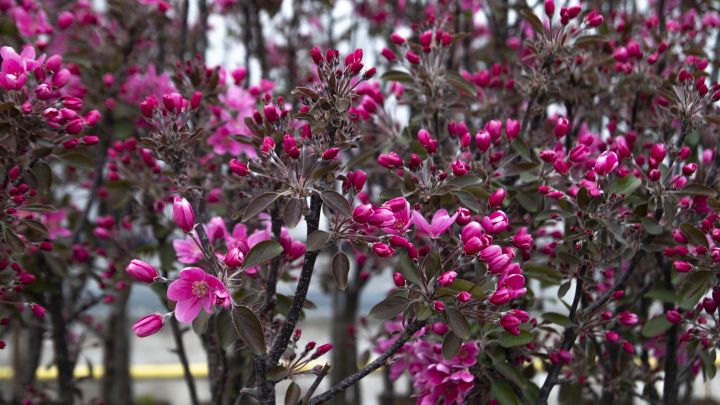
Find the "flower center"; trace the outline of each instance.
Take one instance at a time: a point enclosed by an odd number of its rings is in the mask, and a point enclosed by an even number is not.
[[[207,294],[208,286],[206,282],[204,281],[195,281],[192,285],[192,294],[197,297],[205,296]]]

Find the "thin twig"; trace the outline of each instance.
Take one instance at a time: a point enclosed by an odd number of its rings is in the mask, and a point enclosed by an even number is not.
[[[355,384],[360,380],[385,364],[388,359],[392,356],[421,328],[425,325],[425,321],[414,320],[409,323],[400,337],[376,359],[365,367],[345,379],[338,384],[321,394],[315,397],[308,402],[309,405],[318,405],[326,402],[349,387]]]
[[[302,401],[302,405],[307,405],[309,402],[312,396],[322,381],[327,375],[331,367],[330,363],[327,363],[319,370],[315,380],[314,380],[312,384],[307,391]]]

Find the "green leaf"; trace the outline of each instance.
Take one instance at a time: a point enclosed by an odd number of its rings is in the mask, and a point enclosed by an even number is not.
[[[237,306],[233,311],[233,319],[236,330],[242,340],[252,353],[258,356],[265,354],[266,348],[264,334],[262,327],[258,319],[252,310],[245,306]]]
[[[348,276],[350,268],[349,258],[341,251],[334,255],[331,264],[331,268],[334,280],[336,284],[339,289],[344,291],[347,287],[348,283]]]
[[[515,138],[510,143],[512,148],[526,161],[532,161],[532,156],[530,151],[526,145],[519,138]]]
[[[678,298],[675,292],[673,291],[662,288],[656,288],[652,289],[645,294],[645,297],[658,300],[663,302],[670,303],[678,303]]]
[[[415,316],[418,320],[423,321],[427,320],[431,315],[432,317],[432,311],[428,306],[421,302],[416,302],[414,305]]]
[[[304,208],[304,200],[300,198],[291,198],[286,202],[283,212],[283,218],[285,223],[288,228],[295,228],[299,222],[302,217]]]
[[[283,248],[281,244],[273,240],[267,240],[258,243],[252,247],[245,257],[244,268],[249,268],[268,261],[283,253]]]
[[[48,231],[46,227],[42,223],[35,220],[29,219],[20,219],[21,222],[28,228],[39,235],[43,237],[48,237]]]
[[[476,94],[476,89],[475,84],[470,82],[455,72],[451,71],[447,71],[446,76],[448,83],[460,92],[463,92],[473,96],[477,95]]]
[[[499,402],[502,405],[521,405],[520,401],[515,394],[510,384],[503,380],[493,379],[491,382],[491,394],[495,400]]]
[[[79,152],[70,152],[59,155],[59,158],[68,165],[75,167],[89,169],[95,169],[95,164],[91,158],[86,155]]]
[[[207,331],[208,325],[209,320],[211,315],[206,312],[201,310],[197,317],[192,321],[192,327],[194,332],[199,335],[203,334]]]
[[[663,229],[661,225],[653,218],[647,217],[642,218],[642,224],[648,234],[653,235],[658,235],[662,233]]]
[[[522,266],[523,268],[523,275],[550,284],[560,284],[562,278],[562,274],[555,269],[546,265],[534,263],[526,263]]]
[[[264,210],[278,198],[280,194],[273,192],[266,192],[254,198],[247,206],[243,214],[241,222],[245,222],[250,219],[255,217]]]
[[[642,335],[647,338],[651,338],[660,335],[672,327],[672,325],[664,316],[660,316],[651,319],[646,322],[642,329]]]
[[[680,190],[676,191],[681,194],[699,195],[713,197],[717,197],[717,192],[713,189],[702,184],[692,183],[694,184],[688,184]]]
[[[706,293],[716,279],[714,275],[711,271],[703,270],[694,270],[687,275],[684,279],[679,293],[680,303],[680,307],[687,309],[694,307],[697,303]]]
[[[608,189],[608,193],[622,194],[626,197],[630,196],[642,183],[642,180],[638,178],[631,174],[628,174],[627,176],[619,178],[614,181],[609,185]]]
[[[298,403],[301,395],[301,389],[298,384],[293,381],[289,386],[286,392],[284,400],[285,405],[294,405]]]
[[[451,192],[451,194],[458,198],[461,204],[465,207],[478,214],[480,210],[480,205],[477,198],[472,194],[466,191],[460,190]]]
[[[23,211],[41,212],[45,212],[54,211],[55,209],[54,207],[50,205],[40,204],[30,204],[28,205],[23,205],[22,208]]]
[[[519,335],[516,336],[504,331],[499,338],[498,343],[504,348],[508,348],[525,345],[533,341],[534,338],[532,334],[527,331],[521,330]]]
[[[370,310],[369,317],[371,317],[380,320],[388,320],[393,318],[398,314],[403,311],[409,306],[411,302],[408,298],[396,295],[391,295],[377,304]]]
[[[680,229],[687,238],[690,243],[697,246],[703,246],[708,249],[708,242],[705,234],[693,225],[688,223],[680,224]]]
[[[330,234],[324,231],[320,230],[316,230],[309,235],[307,239],[306,248],[307,251],[315,251],[320,249],[326,244],[330,237]]]
[[[541,315],[542,319],[551,323],[559,325],[566,328],[572,326],[573,322],[565,315],[559,313],[551,312],[547,312],[542,314]]]
[[[25,244],[10,228],[5,228],[3,233],[5,241],[10,248],[15,252],[23,252],[25,249]]]
[[[526,7],[519,7],[517,11],[532,25],[536,33],[540,35],[546,31],[539,17],[536,16],[529,7],[525,6]]]
[[[409,73],[397,70],[390,70],[383,73],[380,77],[381,80],[401,82],[412,83],[414,80],[412,76]]]
[[[445,311],[448,321],[448,325],[455,335],[464,340],[469,339],[471,334],[470,326],[467,320],[457,309],[451,308],[447,308]]]
[[[277,365],[268,372],[267,377],[269,380],[273,381],[278,382],[286,378],[289,373],[288,369],[285,367]]]
[[[519,191],[515,194],[515,198],[520,205],[527,211],[531,213],[536,213],[539,209],[540,199],[541,198],[534,194],[527,193],[521,190],[517,190]]]
[[[520,372],[519,368],[499,358],[493,358],[493,367],[509,380],[516,385],[521,388],[527,386],[527,381]]]
[[[352,218],[350,206],[346,198],[340,194],[334,191],[330,190],[326,190],[321,193],[320,196],[323,201],[326,205],[342,215],[346,218]]]
[[[608,42],[608,38],[602,35],[594,34],[592,35],[585,35],[578,38],[574,41],[573,45],[580,48],[595,45],[599,45]]]
[[[443,341],[442,347],[442,351],[443,357],[447,360],[452,359],[459,351],[461,347],[463,341],[453,333],[447,333]]]

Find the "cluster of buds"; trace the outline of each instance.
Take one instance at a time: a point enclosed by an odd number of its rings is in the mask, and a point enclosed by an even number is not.
[[[0,67],[0,87],[9,92],[16,92],[18,96],[12,99],[21,101],[20,110],[26,115],[35,115],[44,117],[44,122],[57,131],[72,135],[76,135],[82,132],[87,127],[95,125],[101,117],[97,110],[92,110],[82,115],[83,105],[82,97],[84,92],[65,89],[74,74],[80,74],[77,66],[71,65],[64,68],[62,57],[58,55],[36,57],[35,49],[29,46],[24,47],[19,55],[12,47],[5,46],[0,49],[2,60]],[[89,136],[81,140],[72,138],[61,141],[66,149],[71,149],[81,142],[91,145],[98,143],[97,137]],[[30,77],[35,80],[29,81]],[[72,94],[77,93],[77,97]]]

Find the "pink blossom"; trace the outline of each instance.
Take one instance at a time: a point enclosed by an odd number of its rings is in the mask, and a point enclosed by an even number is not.
[[[173,245],[178,261],[185,264],[195,264],[203,258],[203,252],[194,240],[192,236],[188,235],[183,239],[177,239],[173,241]]]
[[[168,299],[177,302],[175,309],[175,316],[180,322],[189,323],[193,321],[203,308],[208,314],[212,314],[216,305],[222,305],[227,309],[231,304],[229,293],[220,280],[197,267],[189,267],[180,271],[180,278],[172,282],[168,288],[167,295]]]
[[[430,225],[423,215],[418,211],[413,211],[413,222],[417,229],[420,233],[429,235],[431,238],[436,239],[443,235],[454,222],[457,217],[457,213],[451,216],[448,213],[446,209],[438,209],[433,216]]]

